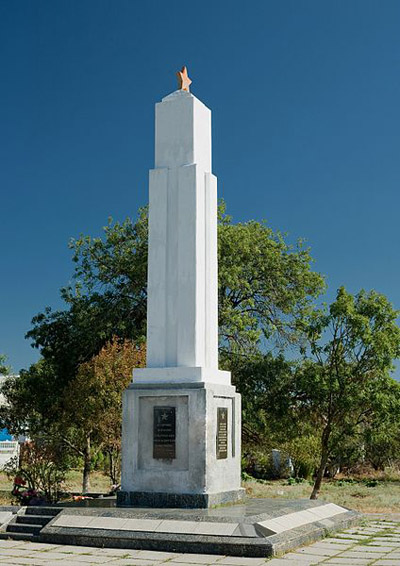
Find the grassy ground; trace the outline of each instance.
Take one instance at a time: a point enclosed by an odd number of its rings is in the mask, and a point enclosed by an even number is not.
[[[90,491],[94,493],[106,493],[110,491],[111,484],[110,479],[101,472],[96,471],[91,473],[90,482]],[[82,488],[82,472],[79,470],[69,470],[66,481],[64,487],[65,491],[76,492],[81,492]]]
[[[374,479],[377,481],[369,482],[361,480],[352,482],[343,480],[324,481],[319,499],[329,501],[350,508],[369,513],[383,513],[400,512],[400,479],[388,479],[384,477]],[[298,484],[290,485],[287,480],[276,480],[268,482],[247,481],[243,484],[249,497],[282,498],[309,498],[313,486],[307,481]],[[91,492],[107,493],[110,488],[110,480],[100,472],[93,472],[91,476]],[[82,476],[80,470],[71,470],[68,474],[64,487],[65,491],[80,492],[81,488]],[[13,486],[4,473],[0,473],[0,505],[10,504],[12,499],[10,493]]]
[[[346,507],[368,513],[383,513],[400,512],[400,481],[377,481],[376,486],[371,486],[376,482],[371,482],[369,487],[365,481],[346,482],[342,480],[324,481],[319,498]],[[277,480],[269,482],[248,481],[243,483],[249,497],[282,498],[309,498],[313,486],[308,482],[290,485],[287,480]]]
[[[107,493],[110,491],[111,483],[108,477],[106,477],[103,473],[95,471],[91,475],[91,492],[96,493]],[[81,492],[82,486],[82,472],[79,470],[69,470],[63,489],[67,492]],[[0,472],[0,505],[10,505],[13,499],[11,495],[12,483],[7,477],[6,474]]]

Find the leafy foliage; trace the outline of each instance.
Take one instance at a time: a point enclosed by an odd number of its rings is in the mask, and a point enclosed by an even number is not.
[[[51,440],[52,447],[59,446],[80,456],[84,461],[83,480],[83,490],[88,491],[92,456],[103,447],[107,451],[111,451],[115,458],[119,458],[119,450],[121,419],[121,395],[131,379],[133,367],[144,366],[145,356],[145,348],[131,341],[114,339],[103,347],[97,356],[79,366],[76,375],[66,384],[59,379],[59,375],[50,361],[43,359],[21,373],[21,377],[10,377],[1,388],[7,403],[0,408],[1,423],[13,434],[29,434],[31,438],[43,438],[43,432],[46,431],[46,438]]]
[[[6,361],[7,359],[5,355],[0,354],[0,375],[4,375],[8,374],[10,370],[9,366],[6,366]]]
[[[61,381],[65,383],[75,374],[78,366],[92,358],[112,336],[137,340],[145,340],[147,287],[147,245],[148,241],[147,208],[139,209],[138,220],[134,223],[128,218],[122,223],[110,221],[104,229],[104,239],[84,236],[70,242],[75,266],[75,285],[63,289],[62,294],[67,306],[67,310],[54,312],[49,309],[33,318],[33,327],[27,334],[46,360],[50,360]],[[253,221],[235,225],[225,213],[225,206],[222,202],[219,208],[219,310],[220,342],[224,365],[229,366],[231,354],[238,353],[248,355],[250,351],[256,351],[266,340],[273,339],[280,344],[297,341],[303,328],[299,321],[310,314],[313,299],[324,289],[323,278],[309,268],[312,260],[308,249],[300,242],[293,248],[285,242],[281,234],[273,232],[266,224]]]
[[[21,446],[21,451],[20,458],[14,458],[6,465],[4,469],[10,479],[14,479],[16,476],[25,482],[27,492],[29,492],[43,496],[46,502],[51,503],[57,502],[60,498],[61,494],[61,487],[67,471],[65,459],[59,447],[42,439],[40,439],[35,442],[30,441],[25,443]],[[24,498],[24,488],[20,491],[20,495]]]
[[[313,300],[324,290],[324,281],[320,274],[313,272],[310,268],[312,260],[309,250],[300,239],[295,246],[288,245],[280,232],[275,232],[263,222],[250,221],[245,223],[233,224],[231,217],[225,214],[225,206],[222,202],[219,208],[218,249],[219,275],[219,324],[221,349],[226,358],[238,353],[248,355],[272,339],[280,346],[299,341],[303,327],[301,323],[313,310]]]
[[[316,480],[312,496],[316,499],[326,470],[334,474],[338,467],[368,458],[378,466],[399,454],[394,436],[398,430],[400,396],[400,384],[390,376],[393,360],[400,356],[400,330],[396,322],[397,314],[385,296],[373,291],[369,293],[362,291],[354,297],[341,287],[329,309],[313,312],[304,327],[308,342],[302,342],[303,359],[290,362],[281,356],[273,357],[271,353],[255,355],[248,359],[237,356],[231,369],[243,400],[243,425],[245,449],[251,454],[262,446],[267,454],[274,447],[291,455],[297,475],[308,476],[316,470]]]
[[[385,296],[373,291],[369,292],[361,291],[354,297],[342,287],[338,290],[336,299],[330,306],[329,311],[314,313],[308,327],[309,349],[304,351],[304,361],[296,367],[292,389],[293,409],[298,415],[314,425],[320,433],[321,456],[312,498],[317,498],[328,460],[334,446],[342,440],[355,434],[360,424],[370,422],[378,415],[386,412],[393,400],[398,401],[400,393],[400,387],[390,376],[390,372],[393,367],[393,360],[400,356],[400,330],[396,323],[397,313]]]
[[[68,446],[84,458],[83,485],[83,492],[89,492],[89,476],[91,469],[91,461],[95,450],[104,449],[109,455],[113,474],[111,478],[113,483],[117,483],[118,468],[116,463],[119,459],[122,418],[122,394],[129,384],[132,378],[132,371],[134,367],[141,367],[145,365],[145,348],[127,340],[121,341],[114,339],[103,347],[100,352],[89,361],[82,364],[79,368],[76,377],[71,380],[64,390],[62,412],[60,422],[63,433],[63,439]]]

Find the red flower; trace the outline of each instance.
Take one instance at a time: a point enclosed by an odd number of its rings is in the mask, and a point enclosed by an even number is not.
[[[17,476],[14,480],[14,485],[18,486],[22,486],[26,485],[26,482],[21,477]]]

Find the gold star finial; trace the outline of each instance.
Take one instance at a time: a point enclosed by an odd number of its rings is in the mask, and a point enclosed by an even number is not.
[[[180,90],[183,90],[187,92],[190,92],[190,85],[192,82],[188,75],[187,68],[186,66],[183,66],[181,70],[176,73],[178,80],[178,86]]]

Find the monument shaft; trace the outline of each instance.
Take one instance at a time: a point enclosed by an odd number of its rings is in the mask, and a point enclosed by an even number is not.
[[[205,367],[217,369],[218,322],[217,317],[217,181],[211,173],[211,112],[189,93],[179,91],[156,106],[156,168],[150,172],[149,195],[149,257],[148,292],[147,367]]]

